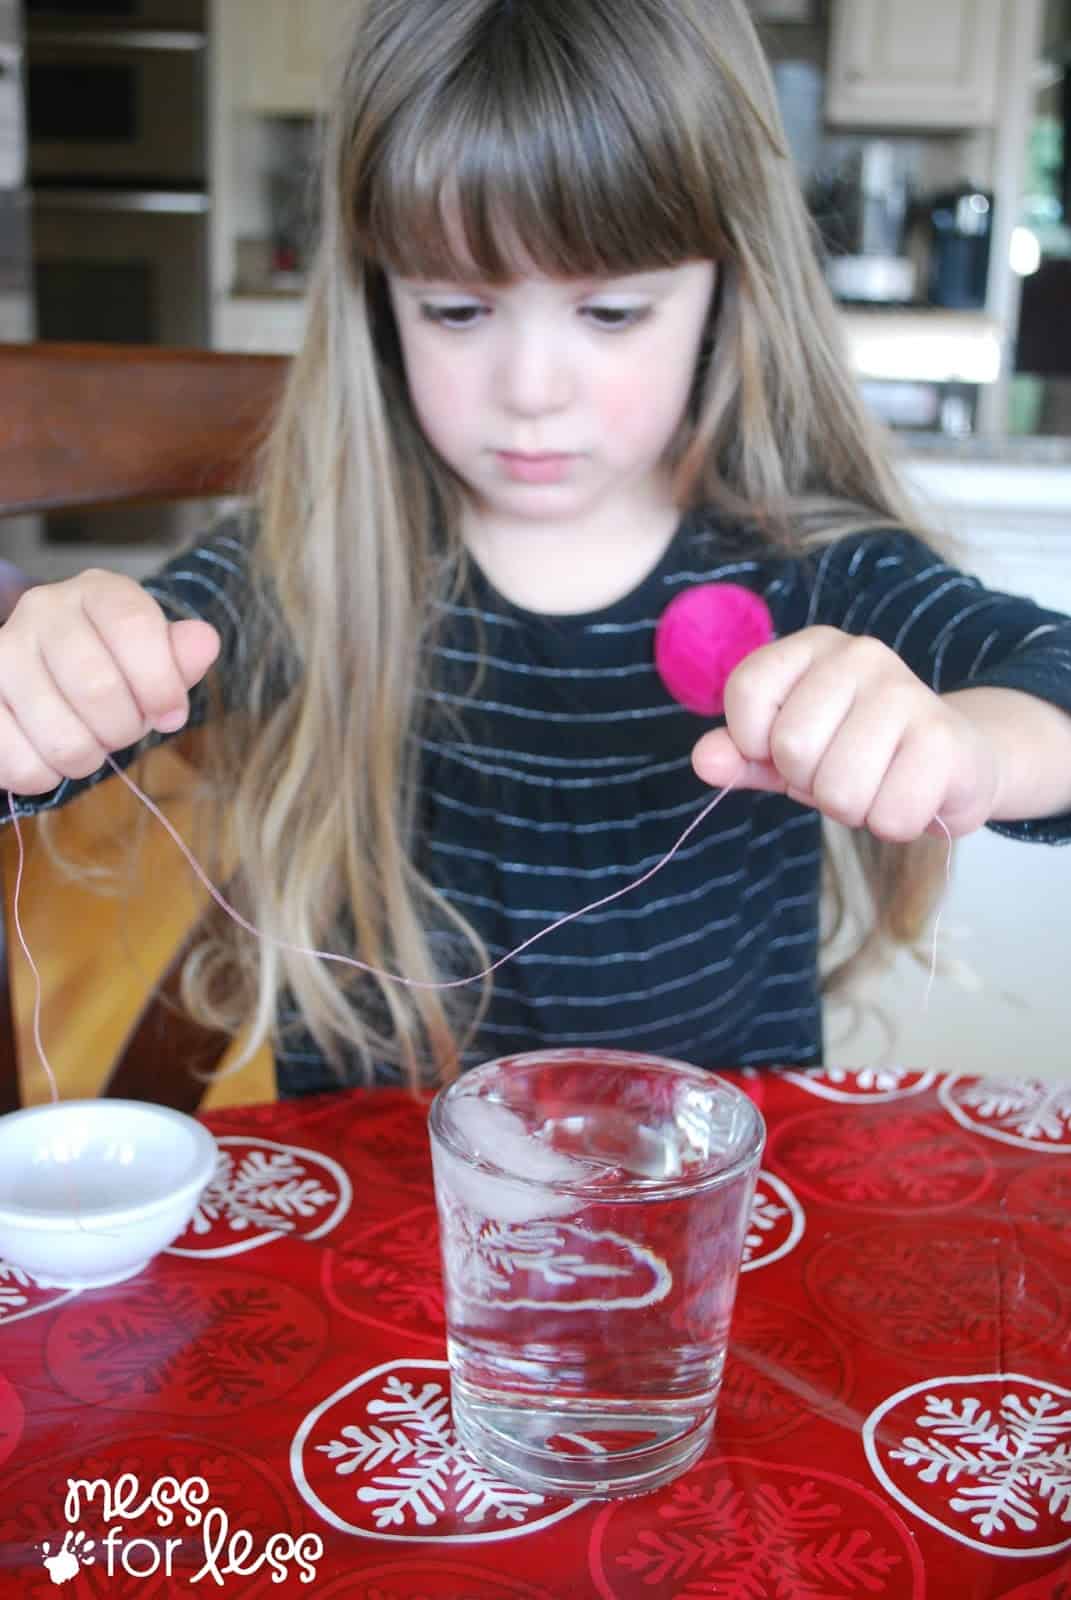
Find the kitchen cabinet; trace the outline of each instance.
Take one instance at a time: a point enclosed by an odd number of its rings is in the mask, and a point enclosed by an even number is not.
[[[976,128],[995,124],[998,111],[998,70],[1006,5],[1016,0],[895,0],[834,0],[833,9],[827,119],[830,124],[858,127]]]
[[[325,70],[338,54],[340,40],[344,38],[353,9],[353,0],[303,0],[299,6],[292,0],[232,0],[223,8],[229,26],[241,40],[241,54],[234,55],[241,68],[235,96],[236,109],[272,115],[312,116],[325,106]]]

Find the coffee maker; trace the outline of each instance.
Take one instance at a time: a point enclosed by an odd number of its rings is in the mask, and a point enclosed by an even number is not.
[[[981,310],[986,303],[993,225],[993,195],[965,182],[955,188],[933,196],[929,210],[929,251],[928,300],[934,305],[954,309]]]

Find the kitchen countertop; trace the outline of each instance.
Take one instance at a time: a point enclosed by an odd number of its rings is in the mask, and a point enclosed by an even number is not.
[[[937,440],[918,449],[915,441],[902,443],[894,462],[922,507],[939,507],[952,514],[969,510],[973,520],[996,517],[1010,527],[1023,518],[1040,517],[1055,531],[1071,532],[1071,441],[1066,439],[1024,438],[966,440],[959,449],[954,440]]]
[[[1071,437],[1055,435],[977,435],[960,439],[940,434],[913,433],[896,437],[897,454],[900,459],[920,458],[927,461],[944,460],[953,463],[983,463],[1007,466],[1056,467],[1071,465]]]

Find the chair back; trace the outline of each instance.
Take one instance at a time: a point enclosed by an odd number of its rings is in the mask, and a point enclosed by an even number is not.
[[[0,433],[0,517],[65,509],[172,502],[242,494],[248,485],[252,459],[277,405],[288,363],[286,357],[156,347],[38,343],[0,345],[0,415],[7,419]],[[204,1095],[202,1075],[220,1060],[230,1038],[192,1022],[177,1003],[179,978],[187,940],[137,1018],[102,1093],[151,1100],[191,1111]],[[0,863],[0,1114],[20,1106],[22,1082],[11,976],[13,941]],[[0,587],[10,610],[21,589],[35,578],[7,569]]]

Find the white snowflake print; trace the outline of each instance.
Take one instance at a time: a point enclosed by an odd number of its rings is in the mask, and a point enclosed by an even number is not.
[[[757,1177],[747,1232],[745,1236],[741,1271],[746,1272],[767,1266],[794,1250],[803,1234],[805,1223],[802,1207],[788,1185],[771,1173],[761,1169]]]
[[[37,1276],[0,1258],[0,1327],[54,1308],[78,1294],[79,1290],[57,1289],[49,1279]]]
[[[698,1462],[685,1476],[637,1501],[611,1506],[599,1516],[592,1542],[592,1567],[599,1581],[599,1595],[648,1594],[687,1600],[822,1600],[853,1596],[901,1600],[921,1594],[920,1573],[898,1528],[893,1528],[884,1510],[862,1496],[849,1479],[820,1471],[731,1458]]]
[[[748,1230],[745,1236],[743,1260],[748,1263],[765,1242],[764,1234],[769,1234],[776,1226],[780,1219],[788,1215],[788,1208],[775,1202],[771,1195],[756,1193],[752,1206]]]
[[[215,1222],[225,1218],[232,1230],[238,1232],[250,1227],[267,1228],[277,1232],[292,1232],[295,1227],[295,1219],[313,1215],[333,1198],[316,1177],[308,1177],[302,1164],[289,1152],[268,1152],[254,1149],[237,1164],[226,1150],[220,1153],[215,1176],[202,1198],[192,1223],[195,1233],[207,1233]]]
[[[509,1294],[516,1273],[521,1272],[535,1276],[546,1285],[572,1286],[584,1277],[628,1277],[629,1267],[586,1262],[580,1250],[567,1250],[563,1231],[551,1223],[516,1226],[489,1221],[481,1226],[476,1236],[466,1238],[461,1280],[466,1297],[487,1304],[500,1304]]]
[[[825,1078],[834,1085],[853,1084],[860,1090],[867,1091],[887,1092],[901,1087],[905,1079],[910,1075],[905,1069],[890,1067],[872,1067],[856,1069],[840,1069],[833,1067],[827,1067],[824,1074]]]
[[[445,1508],[447,1493],[452,1493],[458,1519],[469,1525],[489,1519],[516,1522],[523,1520],[527,1508],[544,1503],[541,1495],[503,1482],[460,1452],[455,1443],[448,1398],[439,1382],[426,1382],[420,1385],[392,1376],[385,1382],[382,1398],[369,1402],[368,1414],[385,1418],[387,1426],[343,1426],[341,1439],[316,1447],[336,1463],[335,1471],[345,1475],[361,1468],[395,1467],[393,1474],[380,1472],[357,1490],[357,1499],[374,1507],[373,1515],[377,1528],[402,1528],[410,1517],[423,1527],[430,1527]]]
[[[1014,1374],[936,1379],[901,1392],[876,1410],[864,1426],[864,1440],[872,1468],[896,1497],[918,1515],[966,1545],[998,1555],[1023,1556],[1053,1553],[1071,1547],[1071,1390]]]
[[[332,1394],[304,1420],[291,1446],[291,1472],[300,1493],[324,1520],[347,1532],[373,1539],[446,1543],[497,1541],[522,1536],[576,1513],[585,1501],[549,1501],[539,1493],[508,1483],[470,1457],[457,1442],[450,1410],[447,1362],[402,1359],[374,1368]]]
[[[798,1070],[786,1069],[782,1075],[817,1097],[837,1102],[849,1102],[861,1100],[897,1100],[920,1094],[934,1083],[936,1074],[901,1067],[877,1065],[855,1069],[826,1066]]]
[[[29,1274],[5,1261],[0,1260],[0,1322],[27,1305],[29,1297],[24,1291],[30,1287],[32,1281]]]
[[[327,1156],[266,1140],[234,1136],[219,1138],[216,1172],[205,1190],[180,1244],[170,1247],[168,1253],[180,1255],[227,1255],[253,1248],[285,1233],[316,1239],[332,1229],[348,1208],[353,1191],[346,1173]]]
[[[1071,1150],[1071,1082],[1059,1082],[1022,1078],[975,1078],[962,1076],[948,1079],[942,1084],[940,1094],[945,1107],[961,1125],[988,1138],[1041,1152],[1064,1154]]]
[[[595,1231],[576,1224],[551,1221],[506,1224],[481,1217],[447,1200],[444,1210],[442,1239],[449,1284],[466,1300],[480,1306],[545,1308],[552,1297],[557,1312],[644,1307],[664,1299],[672,1284],[672,1273],[664,1260],[649,1249],[611,1231]]]

